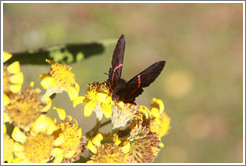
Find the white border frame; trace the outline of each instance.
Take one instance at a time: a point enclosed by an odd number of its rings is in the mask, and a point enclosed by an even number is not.
[[[138,166],[139,165],[245,165],[245,1],[1,1],[1,54],[3,51],[3,4],[6,3],[242,3],[243,5],[243,163],[137,163]],[[1,154],[1,165],[44,165],[45,164],[28,163],[23,164],[15,163],[3,163],[3,157]],[[3,102],[2,100],[3,88],[2,73],[1,75],[1,109],[2,111],[3,109]],[[109,163],[103,164],[105,163],[100,163],[100,165],[136,165],[137,164],[128,163],[113,164]],[[99,165],[99,164],[92,163],[88,164],[84,163],[69,163],[70,166],[71,165]],[[2,141],[3,140],[3,136],[2,131],[3,131],[2,124],[1,126],[1,139]],[[57,165],[54,163],[45,163],[46,166],[47,165]],[[3,142],[1,141],[1,153],[3,150]],[[1,111],[1,124],[2,122],[3,112]],[[59,163],[59,165],[69,165],[65,163],[64,163]],[[3,65],[1,65],[1,74],[3,71]],[[1,64],[3,61],[3,59],[1,55]]]

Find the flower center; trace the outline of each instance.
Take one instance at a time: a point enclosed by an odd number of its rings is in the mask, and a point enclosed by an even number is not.
[[[66,141],[62,144],[62,148],[64,151],[64,153],[67,153],[72,150],[77,152],[79,150],[80,146],[80,137],[78,132],[78,128],[79,129],[77,125],[69,123],[70,122],[65,122],[64,129],[62,129],[63,131],[64,136]]]
[[[8,160],[13,158],[13,146],[14,142],[8,135],[4,134],[3,137],[3,159],[4,161],[8,161]]]
[[[73,73],[71,71],[71,67],[61,64],[55,63],[55,62],[51,64],[51,69],[49,73],[56,81],[58,84],[59,85],[65,87],[70,86],[74,86],[75,82],[75,77]]]
[[[50,159],[52,148],[53,150],[53,145],[54,137],[52,136],[41,133],[37,134],[39,135],[33,136],[29,136],[25,142],[24,144],[25,150],[25,154],[27,158],[30,162],[38,163],[42,162],[46,162]]]
[[[3,91],[5,92],[9,90],[9,78],[7,70],[4,68],[3,69]]]
[[[41,111],[40,111],[44,106],[41,102],[40,98],[38,96],[38,91],[30,88],[28,88],[26,89],[20,93],[14,94],[12,94],[9,96],[10,102],[8,106],[9,107],[6,107],[5,111],[9,116],[16,124],[17,125],[25,126],[26,127],[31,123],[36,120],[36,119],[41,113]]]
[[[107,87],[106,83],[93,82],[89,84],[89,88],[87,89],[86,96],[88,98],[91,100],[95,99],[96,98],[100,100],[101,100],[105,99],[104,100],[108,97],[112,96],[112,95],[109,91],[108,87]]]
[[[132,142],[130,151],[127,154],[130,159],[134,162],[142,163],[146,163],[153,162],[153,161],[156,157],[158,153],[159,149],[155,149],[155,148],[159,148],[160,141],[159,141],[156,133],[150,132],[145,138],[138,140]]]
[[[99,147],[97,151],[97,154],[94,155],[90,158],[95,161],[93,162],[100,163],[124,163],[129,162],[128,158],[126,156],[122,151],[120,147],[121,146],[116,146],[115,144],[111,143],[106,143]]]
[[[139,107],[135,105],[127,103],[121,107],[121,106],[117,104],[113,106],[113,113],[111,119],[112,119],[112,123],[114,128],[124,127],[128,122],[129,121],[134,119],[132,118],[141,118],[139,114]]]

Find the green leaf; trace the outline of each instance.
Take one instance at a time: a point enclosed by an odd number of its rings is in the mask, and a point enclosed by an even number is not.
[[[15,61],[19,61],[22,64],[29,64],[44,65],[48,65],[48,63],[46,63],[45,59],[50,59],[56,62],[61,63],[69,64],[79,62],[89,57],[102,54],[105,50],[105,47],[116,43],[116,40],[112,39],[114,40],[105,40],[97,42],[92,43],[72,44],[62,44],[50,46],[45,47],[33,50],[23,51],[25,52],[14,53],[12,58],[5,63],[9,64]]]

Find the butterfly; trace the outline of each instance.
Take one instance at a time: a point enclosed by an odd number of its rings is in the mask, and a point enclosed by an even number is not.
[[[112,96],[113,100],[117,99],[122,101],[126,103],[135,103],[135,98],[140,95],[143,91],[143,87],[148,87],[159,75],[163,69],[165,65],[165,61],[160,61],[153,64],[127,82],[123,79],[121,79],[121,75],[122,71],[124,54],[125,46],[125,36],[122,34],[119,39],[116,45],[113,55],[111,63],[111,67],[109,70],[108,78],[107,80],[107,84],[109,88],[113,95]]]

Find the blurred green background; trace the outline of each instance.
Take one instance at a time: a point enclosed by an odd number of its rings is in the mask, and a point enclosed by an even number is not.
[[[166,111],[171,118],[171,129],[168,135],[163,138],[165,146],[155,161],[159,163],[198,162],[210,163],[225,162],[242,162],[243,158],[243,4],[192,4],[179,3],[175,4],[3,4],[3,32],[4,50],[12,53],[59,43],[80,43],[116,39],[123,33],[126,37],[126,47],[122,77],[127,81],[156,61],[165,60],[166,65],[163,71],[156,81],[144,90],[143,94],[137,98],[137,103],[149,106],[152,97],[158,97],[164,100]],[[108,73],[115,44],[106,47],[102,55],[91,57],[79,63],[70,65],[81,88],[80,96],[87,90],[87,84],[93,81],[104,81],[108,78],[104,73]],[[95,124],[95,115],[88,118],[83,117],[83,106],[78,106],[74,109],[65,92],[56,96],[52,106],[62,107],[70,111],[71,115],[77,119],[84,133],[90,129]],[[39,75],[49,71],[49,66],[27,65],[22,65],[20,70],[24,72],[24,87],[28,86],[31,80],[35,82],[35,87],[41,88],[40,84]]]

